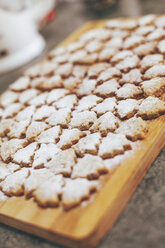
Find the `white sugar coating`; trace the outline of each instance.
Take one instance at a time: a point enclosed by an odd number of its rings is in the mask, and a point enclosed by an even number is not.
[[[79,112],[73,111],[72,116],[71,122],[68,124],[73,128],[79,128],[81,130],[85,130],[89,129],[90,126],[95,122],[97,118],[96,113],[92,111],[86,111],[88,110],[81,112]]]
[[[140,45],[135,48],[134,48],[133,52],[137,55],[140,56],[144,56],[154,52],[157,44],[156,42],[147,42],[147,43]]]
[[[126,135],[127,138],[133,140],[131,141],[135,141],[139,139],[144,139],[146,136],[148,129],[148,124],[143,120],[139,117],[138,118],[134,117],[121,123],[120,127],[116,130],[117,133]]]
[[[47,77],[41,76],[33,79],[32,78],[31,84],[32,88],[39,88],[40,85],[44,83],[47,79]]]
[[[7,135],[9,136],[7,137],[14,138],[21,138],[25,136],[26,130],[30,122],[31,121],[27,119],[26,121],[26,119],[18,122],[15,122],[15,123],[12,127],[10,131]]]
[[[100,42],[96,40],[95,40],[88,42],[85,48],[87,52],[91,53],[100,51],[103,47],[103,43]]]
[[[1,182],[0,183],[0,188],[5,194],[10,196],[13,195],[22,195],[23,193],[23,186],[25,181],[29,174],[29,169],[25,168],[22,168],[22,169],[11,174],[6,177],[6,179]]]
[[[29,105],[40,106],[45,104],[48,93],[46,91],[45,93],[41,93],[41,94],[35,97],[27,103],[31,104]]]
[[[48,128],[48,125],[43,122],[36,121],[32,121],[28,128],[27,129],[26,134],[26,138],[28,139],[32,139],[36,137],[37,136],[46,129]]]
[[[78,78],[84,78],[87,72],[88,68],[88,66],[84,65],[75,65],[73,69],[73,75]]]
[[[8,198],[1,190],[0,192],[0,202],[4,202],[8,200]]]
[[[52,59],[52,63],[55,64],[60,64],[67,63],[69,60],[69,54],[70,56],[69,52],[66,51],[64,54],[60,54],[56,56],[56,57]]]
[[[114,37],[118,37],[125,38],[129,35],[129,31],[127,30],[113,29],[111,29],[110,32],[111,32],[111,36]]]
[[[11,104],[5,108],[5,111],[4,109],[2,117],[5,118],[11,117],[20,111],[23,107],[21,103],[15,103]]]
[[[116,65],[116,67],[120,70],[122,70],[127,71],[127,70],[138,66],[139,62],[139,58],[135,55],[128,57],[123,60]]]
[[[84,153],[97,154],[98,148],[100,143],[101,137],[99,133],[92,133],[94,134],[89,134],[85,137],[79,140],[79,141],[75,146],[74,144],[74,148],[76,152],[79,156],[83,156],[84,154]]]
[[[35,142],[30,144],[24,148],[20,149],[15,153],[13,157],[13,161],[17,163],[22,163],[22,164],[30,167],[31,165],[33,156],[35,151],[37,147],[37,143]]]
[[[66,63],[64,64],[59,66],[56,70],[56,74],[58,75],[59,73],[60,76],[67,77],[72,74],[73,67],[72,63]]]
[[[31,120],[31,119],[34,114],[35,110],[35,106],[31,106],[27,107],[18,113],[15,117],[16,120],[19,121],[27,120]]]
[[[58,46],[58,47],[52,50],[49,54],[50,56],[54,56],[54,57],[58,55],[62,55],[66,53],[66,48],[63,46]]]
[[[140,87],[138,87],[133,84],[124,84],[120,89],[119,88],[117,92],[116,92],[118,100],[119,99],[135,98],[136,98],[140,96],[142,93],[142,89],[141,91]]]
[[[150,68],[146,71],[144,75],[145,79],[150,79],[155,77],[164,76],[165,76],[165,65],[163,64],[159,64],[155,65]]]
[[[116,49],[118,48],[110,47],[104,47],[106,48],[103,48],[101,52],[99,54],[98,60],[101,61],[106,61],[111,59],[115,54],[118,50]],[[106,46],[106,44],[104,45]]]
[[[106,166],[105,166],[103,161],[100,157],[91,155],[90,154],[86,154],[83,158],[78,159],[78,161],[76,165],[74,166],[72,174],[72,178],[84,178],[95,179],[99,177],[100,173],[104,173],[108,171],[107,170]]]
[[[70,147],[74,144],[78,142],[81,137],[85,136],[85,133],[76,128],[72,128],[74,129],[63,129],[62,134],[60,137],[60,139],[57,145],[59,145],[57,146],[63,149],[66,149]]]
[[[157,27],[161,27],[164,28],[165,26],[165,17],[163,16],[159,16],[161,17],[156,17],[155,22],[155,23]]]
[[[100,131],[101,135],[103,136],[108,135],[106,134],[110,131],[114,131],[119,125],[119,122],[117,118],[117,116],[116,118],[112,112],[107,112],[104,114],[98,119],[97,120],[92,126],[90,129],[93,133],[94,132]]]
[[[88,31],[80,36],[80,42],[81,40],[84,41],[88,41],[92,39],[101,40],[107,40],[110,36],[110,31],[106,29],[102,28],[96,28],[98,29],[93,29]]]
[[[51,128],[50,128],[45,131],[42,131],[42,132],[36,139],[37,142],[40,143],[56,143],[58,141],[59,137],[59,136],[61,133],[61,128],[60,126],[56,126]]]
[[[92,79],[84,78],[84,79],[80,85],[79,86],[76,92],[77,95],[80,96],[88,95],[95,89],[96,83],[96,79]]]
[[[29,89],[21,93],[19,97],[19,101],[22,103],[26,103],[31,99],[35,97],[39,92],[38,90],[34,89]]]
[[[158,49],[161,53],[165,53],[165,40],[161,40],[158,44]]]
[[[99,83],[99,81],[103,81],[103,82],[108,80],[114,77],[118,77],[122,74],[121,73],[117,68],[113,67],[110,68],[106,70],[100,74],[97,80]]]
[[[70,92],[66,89],[62,88],[60,89],[55,89],[49,92],[47,98],[46,102],[48,103],[46,104],[50,104],[58,100],[63,97]]]
[[[107,97],[115,94],[118,88],[119,88],[119,84],[118,84],[116,79],[112,79],[107,81],[106,81],[102,84],[98,86],[97,87],[94,92],[96,94],[103,97]]]
[[[73,108],[73,107],[77,102],[77,96],[75,94],[71,94],[66,96],[65,96],[59,100],[54,103],[53,105],[57,108]]]
[[[76,155],[73,149],[71,147],[70,149],[62,151],[61,150],[58,154],[54,155],[53,159],[45,165],[52,173],[57,174],[62,174],[66,176],[70,176],[72,171],[72,169],[76,162]]]
[[[0,97],[0,105],[3,107],[5,107],[11,104],[17,100],[19,96],[19,95],[18,93],[7,90],[7,91],[3,93]]]
[[[112,28],[120,28],[121,20],[119,19],[113,19],[108,21],[107,21],[105,25],[106,27],[111,29]]]
[[[127,73],[122,74],[122,77],[120,81],[121,84],[129,83],[138,84],[142,81],[142,75],[139,69],[133,69],[131,70]]]
[[[101,145],[100,143],[99,151],[99,155],[104,159],[114,157],[114,156],[119,154],[123,154],[125,150],[131,149],[131,147],[130,142],[126,139],[125,135],[121,134],[116,134],[110,133],[106,136],[108,137],[103,138]]]
[[[69,108],[65,108],[55,111],[55,113],[54,113],[48,118],[46,120],[47,123],[54,126],[55,125],[60,125],[64,127],[66,127],[70,120],[71,113]]]
[[[1,161],[0,162],[0,181],[4,180],[7,176],[20,169],[20,168],[18,164],[11,163],[7,164]]]
[[[133,55],[132,51],[126,50],[122,50],[124,51],[120,51],[113,56],[111,60],[113,62],[118,62],[125,59],[125,58],[133,56]]]
[[[33,193],[33,191],[37,189],[40,185],[46,181],[51,177],[53,176],[53,173],[52,173],[48,170],[45,168],[41,169],[33,170],[30,170],[30,176],[25,180],[24,185],[24,192],[27,197],[30,197]]]
[[[126,49],[129,49],[135,46],[140,44],[144,41],[144,37],[139,35],[133,35],[129,37],[124,41],[123,47]]]
[[[36,110],[35,114],[34,112],[33,120],[42,120],[48,117],[53,113],[55,112],[55,108],[52,106],[42,105],[44,106],[42,106]]]
[[[139,107],[138,116],[140,116],[144,119],[149,119],[158,117],[160,115],[165,113],[165,102],[161,100],[158,98],[151,96],[150,96],[143,100],[143,101],[140,105]]]
[[[30,81],[29,77],[25,76],[23,76],[21,77],[14,82],[14,83],[9,86],[9,88],[15,91],[21,91],[27,89],[30,83]]]
[[[84,59],[87,55],[87,52],[84,50],[79,50],[75,52],[70,55],[69,60],[69,61],[74,63],[75,62],[81,62],[83,58]]]
[[[89,65],[87,64],[91,64],[95,62],[96,62],[98,55],[95,51],[95,53],[86,54],[88,53],[84,54],[84,56],[80,57],[77,56],[77,59],[74,61],[73,62],[81,63],[85,64]]]
[[[54,89],[55,88],[62,87],[63,83],[63,81],[60,75],[54,75],[51,77],[47,78],[47,79],[42,81],[36,85],[36,88],[46,90]]]
[[[65,186],[63,187],[62,196],[62,201],[65,209],[71,208],[73,206],[78,204],[84,199],[85,199],[89,198],[90,194],[90,192],[97,189],[98,185],[99,184],[95,181],[88,181],[87,179],[81,178],[79,178],[74,180],[70,179],[65,179]],[[79,190],[74,190],[77,189]]]
[[[122,46],[123,41],[122,37],[112,37],[109,41],[105,43],[105,47],[109,48],[120,49]]]
[[[94,64],[89,68],[88,73],[88,77],[90,78],[97,77],[102,71],[106,70],[109,66],[109,64],[107,63],[98,63]]]
[[[56,144],[51,143],[49,144],[41,144],[40,148],[35,152],[34,159],[32,166],[34,168],[39,168],[44,167],[47,162],[48,161],[53,158],[56,153],[60,152],[60,150],[57,146]]]
[[[107,112],[108,111],[114,112],[113,111],[115,110],[116,103],[116,101],[115,97],[111,97],[113,98],[108,98],[106,99],[102,102],[96,105],[97,106],[92,109],[94,111],[99,115],[101,115]]]
[[[77,107],[76,105],[76,110],[79,111],[91,109],[92,107],[96,106],[96,104],[102,101],[102,98],[99,97],[94,95],[88,95],[90,96],[85,96],[81,98],[81,101],[80,99]]]
[[[135,33],[138,35],[145,35],[143,36],[147,35],[155,29],[156,28],[152,25],[147,25],[149,26],[142,26],[136,29]]]
[[[35,199],[39,204],[41,206],[45,207],[50,206],[50,207],[59,205],[60,200],[59,199],[59,195],[63,194],[62,193],[62,188],[64,185],[64,180],[62,176],[63,175],[56,175],[49,178],[36,189],[33,193],[33,195]]]
[[[13,119],[3,119],[1,120],[0,131],[0,135],[3,136],[7,134],[12,128],[14,126],[15,122]]]
[[[146,69],[160,63],[163,63],[164,59],[162,55],[160,54],[151,54],[153,55],[148,55],[144,57],[143,58],[140,63],[142,68],[145,69]]]
[[[131,117],[137,112],[139,104],[139,101],[138,101],[134,99],[125,99],[127,100],[123,100],[119,101],[117,107],[116,105],[116,110],[118,115],[121,119],[125,118],[129,118]]]
[[[12,139],[8,140],[2,142],[4,143],[1,143],[0,152],[1,158],[5,161],[7,161],[11,159],[17,151],[23,147],[25,143],[25,140],[23,139]]]
[[[165,79],[164,77],[160,78],[159,77],[155,78],[145,81],[142,82],[141,86],[144,92],[147,96],[151,95],[155,96],[159,96],[160,95],[164,92],[165,92]]]
[[[77,88],[81,81],[81,79],[73,76],[71,76],[69,77],[64,79],[63,83],[65,88],[71,91],[72,92],[73,90],[74,92],[76,88]]]
[[[83,41],[76,41],[71,43],[67,46],[67,50],[72,53],[72,52],[76,51],[80,49],[83,49],[85,44],[84,43]]]
[[[145,38],[149,41],[150,41],[162,38],[163,37],[165,37],[165,30],[162,28],[158,28],[156,29],[152,32]]]
[[[152,24],[150,23],[154,22],[155,18],[155,15],[153,14],[150,14],[146,15],[142,17],[140,17],[138,21],[141,26],[142,26],[145,25],[143,26],[147,25]]]
[[[124,21],[121,19],[116,19],[108,21],[107,20],[106,27],[111,28],[117,28],[129,30],[136,28],[137,24],[138,24],[137,20],[130,19],[128,20],[124,20]]]

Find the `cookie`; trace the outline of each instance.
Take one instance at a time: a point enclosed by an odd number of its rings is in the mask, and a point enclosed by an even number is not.
[[[93,191],[97,191],[96,190],[98,186],[97,182],[93,181],[88,181],[87,179],[81,178],[80,178],[72,180],[73,179],[65,179],[65,185],[62,192],[62,202],[65,209],[68,209],[79,204],[82,200],[87,199],[90,197],[90,193]],[[75,190],[76,189],[78,190]]]
[[[60,139],[57,145],[62,149],[67,149],[71,147],[71,146],[79,141],[79,139],[85,136],[86,136],[86,134],[78,129],[76,128],[72,128],[74,129],[63,129],[62,134],[60,137]]]
[[[74,111],[72,114],[72,118],[69,124],[72,128],[79,128],[81,130],[88,130],[92,124],[96,121],[97,117],[95,112],[86,110],[85,111],[79,112]]]
[[[26,197],[27,198],[31,197],[33,193],[40,185],[46,181],[51,177],[53,176],[53,172],[52,174],[48,169],[44,168],[45,169],[29,170],[30,172],[30,174],[28,178],[24,181],[24,193]]]
[[[102,71],[106,70],[109,66],[109,64],[107,63],[97,63],[93,65],[89,68],[88,73],[88,77],[91,78],[97,78]]]
[[[64,181],[62,175],[55,175],[49,178],[38,187],[33,193],[34,198],[40,206],[45,207],[54,207],[59,205],[60,203],[59,195],[60,196],[61,196],[64,184]]]
[[[125,135],[121,134],[116,134],[110,133],[106,136],[108,137],[103,138],[101,145],[100,143],[99,151],[99,155],[104,159],[111,158],[119,154],[123,154],[126,150],[132,149],[131,148],[130,142],[126,139]]]
[[[61,151],[53,156],[52,160],[45,165],[46,168],[54,174],[63,174],[65,176],[70,176],[73,168],[77,160],[76,155],[73,149],[71,147],[70,149],[62,151]]]
[[[151,54],[153,55],[148,55],[143,58],[140,63],[141,64],[141,68],[144,70],[148,69],[150,67],[154,66],[154,65],[163,63],[164,58],[163,57],[161,54]]]
[[[151,96],[150,96],[143,100],[144,101],[140,104],[139,109],[137,115],[142,117],[144,119],[151,119],[156,118],[161,115],[165,113],[165,102],[161,100],[158,98]]]
[[[61,109],[60,109],[56,111],[51,115],[50,116],[50,117],[46,119],[46,123],[47,123],[53,126],[58,125],[62,126],[63,127],[67,127],[68,124],[70,120],[70,117],[71,113],[69,108],[63,108]]]
[[[116,93],[118,99],[121,100],[119,99],[135,98],[137,99],[141,97],[143,93],[140,87],[138,87],[133,84],[132,84],[128,83],[130,84],[125,84],[119,89],[118,90]]]
[[[150,68],[145,72],[144,77],[146,79],[151,79],[155,77],[158,77],[165,76],[165,65],[161,64],[156,64],[158,65],[155,65]]]
[[[142,75],[139,69],[134,69],[132,70],[131,70],[127,73],[122,74],[122,78],[120,79],[120,83],[121,85],[127,83],[136,84],[134,85],[139,85],[142,80]]]
[[[34,139],[39,143],[56,143],[59,139],[59,137],[61,133],[61,127],[57,125],[57,126],[52,127],[44,131],[38,136]]]
[[[158,77],[148,80],[142,82],[141,86],[146,96],[161,96],[164,92],[165,94],[165,78],[163,77],[161,78]]]
[[[134,99],[128,99],[124,100],[118,101],[118,105],[116,106],[116,110],[117,114],[119,117],[119,118],[123,119],[127,119],[132,117],[137,112],[139,104],[140,104],[138,100]]]
[[[94,95],[88,95],[90,96],[85,96],[79,100],[79,102],[76,108],[77,112],[78,111],[88,110],[97,105],[97,103],[101,102],[102,100],[103,99],[99,97]]]
[[[108,132],[112,132],[119,126],[119,122],[117,118],[115,117],[113,113],[110,112],[106,112],[106,113],[102,115],[102,116],[98,118],[96,122],[93,124],[91,128],[90,127],[91,132],[95,132],[100,131],[100,132],[102,136],[106,136]]]
[[[9,175],[1,182],[0,183],[0,188],[5,194],[9,196],[16,195],[16,196],[21,195],[23,194],[24,190],[23,188],[25,181],[29,174],[29,169],[25,168],[22,168],[22,169],[13,173]]]
[[[100,85],[97,86],[94,92],[97,95],[105,98],[106,97],[112,96],[116,94],[117,89],[119,88],[119,84],[118,84],[116,79],[112,79],[110,80],[109,80]]]
[[[30,80],[29,77],[25,76],[23,76],[21,77],[14,82],[14,83],[9,86],[10,89],[17,92],[17,91],[19,92],[24,90],[28,88],[30,84]]]
[[[96,105],[97,106],[91,109],[97,113],[97,115],[101,116],[100,115],[104,114],[109,111],[112,112],[115,110],[116,102],[116,101],[115,97],[110,97],[112,98],[107,98],[103,101],[100,103]]]
[[[80,139],[79,141],[75,146],[74,144],[74,149],[76,153],[77,154],[82,157],[85,153],[87,153],[95,155],[97,154],[99,145],[100,143],[101,137],[99,133],[92,133],[94,134],[89,134],[85,137]]]
[[[126,135],[127,138],[133,141],[140,139],[140,140],[145,138],[147,134],[148,130],[148,126],[146,122],[142,119],[139,116],[138,118],[134,117],[121,123],[120,127],[115,131],[120,134],[120,133]]]
[[[78,159],[78,161],[76,165],[74,166],[72,174],[72,178],[81,178],[96,179],[102,174],[107,172],[107,169],[104,164],[103,160],[99,157],[94,156],[89,154],[87,154],[82,158]]]
[[[83,96],[90,95],[93,91],[95,88],[97,82],[96,79],[92,79],[84,78],[84,79],[81,83],[76,91],[77,96],[81,96],[79,97]]]

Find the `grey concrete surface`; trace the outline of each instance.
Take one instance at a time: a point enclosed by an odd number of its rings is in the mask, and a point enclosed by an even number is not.
[[[142,182],[137,189],[134,195],[123,212],[111,231],[107,235],[99,246],[99,248],[165,248],[165,148],[164,148],[154,163]],[[54,21],[46,26],[42,31],[47,41],[47,47],[44,54],[41,57],[49,50],[65,38],[69,34],[87,21],[90,20],[105,18],[109,17],[128,16],[152,13],[165,13],[165,0],[143,0],[139,1],[135,0],[122,0],[119,2],[117,7],[113,8],[110,12],[97,15],[88,10],[82,1],[76,0],[72,4],[64,3],[60,3],[57,9],[57,15]],[[0,248],[63,248],[59,246],[4,225],[0,223]],[[5,75],[0,76],[0,90],[1,92],[20,75],[23,70],[29,66],[29,64],[21,68]],[[32,64],[41,58],[39,58],[29,63]],[[123,4],[127,2],[127,6]]]

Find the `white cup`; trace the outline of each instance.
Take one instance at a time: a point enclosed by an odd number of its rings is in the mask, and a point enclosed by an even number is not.
[[[0,7],[0,74],[16,68],[26,63],[41,53],[45,46],[45,42],[43,38],[39,33],[38,28],[39,30],[39,24],[43,17],[54,7],[55,1],[51,0],[41,1],[43,0],[37,2],[32,8],[28,8],[18,11],[10,11]]]

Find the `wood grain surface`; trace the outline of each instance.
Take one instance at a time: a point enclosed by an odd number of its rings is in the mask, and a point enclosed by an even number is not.
[[[95,247],[107,232],[110,229],[132,195],[138,185],[165,144],[165,116],[162,116],[149,122],[149,131],[145,140],[137,142],[137,145],[133,152],[117,168],[114,172],[106,176],[102,181],[103,186],[100,192],[92,196],[92,198],[88,204],[83,204],[68,211],[63,211],[61,207],[57,208],[41,208],[31,199],[26,201],[24,197],[11,198],[5,203],[0,202],[0,222],[1,222],[27,232],[58,243],[71,247]],[[69,37],[59,45],[66,45],[78,38],[80,34],[92,28],[98,27],[103,25],[105,21],[101,21],[97,22],[92,22],[88,23]]]

